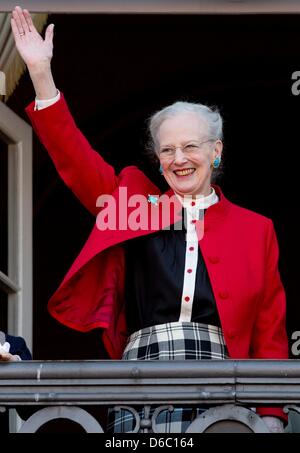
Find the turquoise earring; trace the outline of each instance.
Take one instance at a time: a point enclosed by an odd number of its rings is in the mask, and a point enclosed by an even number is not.
[[[216,169],[220,166],[221,159],[220,156],[218,156],[214,159],[213,164],[213,168]]]
[[[163,172],[163,169],[161,164],[159,168],[159,172],[162,176]]]

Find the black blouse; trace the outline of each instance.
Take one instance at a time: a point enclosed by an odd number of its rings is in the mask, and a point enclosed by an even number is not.
[[[180,316],[185,264],[186,246],[186,230],[167,229],[125,242],[126,260],[126,283],[125,287],[126,307],[126,315],[129,335],[143,328],[170,322],[177,322]],[[206,267],[198,245],[198,259],[191,321],[219,326],[221,326],[215,300]]]

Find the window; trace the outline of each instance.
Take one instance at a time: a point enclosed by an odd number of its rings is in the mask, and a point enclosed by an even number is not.
[[[0,102],[0,329],[15,335],[24,336],[30,348],[32,347],[32,132],[29,126],[6,106]]]

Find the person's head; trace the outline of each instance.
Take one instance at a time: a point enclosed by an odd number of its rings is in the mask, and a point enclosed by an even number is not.
[[[176,102],[154,114],[149,121],[149,129],[153,148],[159,160],[164,177],[171,188],[180,195],[208,195],[213,174],[219,169],[214,169],[221,157],[223,147],[222,140],[222,119],[217,109],[213,109],[205,105],[186,102]]]

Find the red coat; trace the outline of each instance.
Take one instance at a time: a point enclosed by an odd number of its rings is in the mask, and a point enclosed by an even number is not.
[[[199,244],[209,275],[230,357],[237,359],[257,358],[268,359],[284,359],[288,357],[288,345],[285,327],[285,296],[278,270],[278,246],[272,222],[265,217],[235,205],[227,200],[218,187],[215,188],[221,200],[208,209],[205,215],[204,235]],[[97,327],[103,328],[103,339],[110,357],[116,359],[120,358],[127,338],[124,310],[124,253],[122,242],[151,231],[114,230],[100,231],[95,225],[84,247],[65,277],[62,283],[49,302],[49,310],[53,317],[69,327],[82,331],[87,331]],[[95,205],[97,197],[104,193],[113,195],[118,208],[120,202],[119,187],[127,187],[128,196],[135,194],[160,194],[158,188],[135,166],[125,167],[117,177],[114,171],[89,144],[77,128],[63,99],[45,110],[35,111],[33,103],[28,106],[27,112],[38,135],[48,151],[61,177],[85,206],[96,216],[100,210]],[[258,410],[262,414],[282,416],[282,412],[275,408],[262,409]],[[172,218],[169,223],[173,223],[177,218]],[[168,196],[173,195],[170,189]]]

